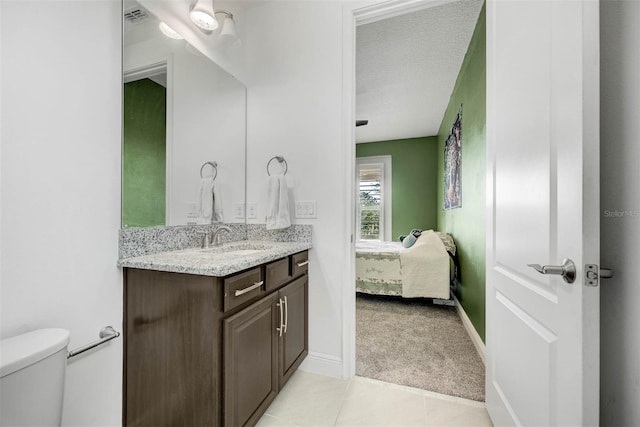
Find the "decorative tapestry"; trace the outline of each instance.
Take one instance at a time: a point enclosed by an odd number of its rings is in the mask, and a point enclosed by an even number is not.
[[[453,125],[445,143],[444,152],[444,209],[447,210],[461,207],[461,156],[462,152],[461,148],[462,138],[462,104]]]

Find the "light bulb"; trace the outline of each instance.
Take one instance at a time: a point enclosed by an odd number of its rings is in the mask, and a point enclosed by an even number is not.
[[[198,0],[198,1],[190,13],[190,17],[193,23],[200,28],[204,30],[211,31],[217,29],[219,24],[215,17],[215,13],[213,9],[212,0]]]

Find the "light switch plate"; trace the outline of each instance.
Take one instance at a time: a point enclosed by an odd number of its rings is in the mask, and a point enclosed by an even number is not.
[[[315,199],[310,201],[297,201],[295,204],[295,218],[317,218],[317,205]]]

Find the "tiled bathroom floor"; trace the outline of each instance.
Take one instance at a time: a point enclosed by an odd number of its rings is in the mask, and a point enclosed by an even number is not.
[[[337,379],[298,370],[283,389],[258,423],[257,427],[290,426],[473,426],[493,426],[483,403],[434,393],[360,377],[349,380]]]

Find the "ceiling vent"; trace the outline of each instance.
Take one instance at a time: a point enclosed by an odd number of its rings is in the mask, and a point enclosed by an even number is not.
[[[123,16],[126,21],[132,24],[140,24],[148,20],[149,20],[150,16],[148,12],[144,9],[140,7],[135,7],[125,10]]]

